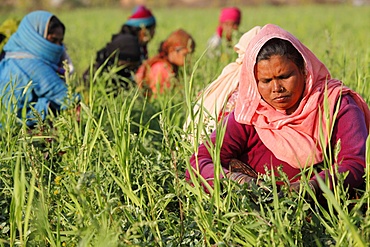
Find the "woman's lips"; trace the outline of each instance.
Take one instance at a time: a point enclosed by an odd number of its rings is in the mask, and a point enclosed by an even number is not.
[[[279,97],[275,97],[274,100],[275,102],[282,103],[287,101],[289,97],[290,96],[277,96]]]

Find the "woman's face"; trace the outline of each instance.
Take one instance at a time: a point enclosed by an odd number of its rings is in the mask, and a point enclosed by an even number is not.
[[[176,48],[168,53],[168,59],[171,63],[176,65],[177,66],[183,66],[185,62],[186,60],[187,62],[187,56],[191,54],[190,53],[187,48],[179,47],[181,48]]]
[[[232,37],[232,34],[234,30],[238,30],[239,28],[239,24],[235,22],[230,20],[231,21],[226,21],[221,24],[223,29],[224,34],[227,40],[231,41]]]
[[[277,110],[285,110],[288,115],[294,112],[297,108],[302,98],[305,87],[305,76],[304,71],[301,71],[294,62],[285,56],[275,55],[268,60],[262,60],[255,65],[255,77],[257,81],[258,90],[263,100],[273,107]]]
[[[57,27],[59,28],[55,28],[54,32],[52,33],[47,34],[47,35],[46,39],[52,43],[59,45],[62,45],[64,37],[64,31],[62,27]]]
[[[144,45],[148,43],[153,37],[155,33],[155,26],[153,26],[149,28],[144,27],[140,29],[138,36],[139,41],[141,45]]]

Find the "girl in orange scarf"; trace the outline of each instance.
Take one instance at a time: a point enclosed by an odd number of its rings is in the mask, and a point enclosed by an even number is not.
[[[193,53],[195,46],[195,42],[191,35],[181,29],[173,32],[166,40],[161,43],[158,54],[141,65],[136,74],[136,81],[140,87],[145,88],[147,91],[148,95],[163,93],[174,85],[170,82],[177,77],[178,67],[183,66],[187,55]]]

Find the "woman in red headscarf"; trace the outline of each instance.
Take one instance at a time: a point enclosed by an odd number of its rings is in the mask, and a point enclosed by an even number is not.
[[[222,40],[225,39],[227,47],[232,47],[233,43],[232,41],[233,35],[236,31],[238,31],[241,20],[241,12],[239,8],[235,7],[222,8],[219,18],[219,23],[217,27],[216,32],[208,41],[208,47],[209,51],[208,54],[212,56],[217,55],[217,56],[221,55]]]
[[[136,74],[136,81],[140,87],[144,88],[149,96],[153,94],[162,93],[166,90],[170,89],[173,85],[172,80],[177,78],[178,68],[184,65],[187,55],[193,53],[195,48],[195,42],[191,35],[181,29],[179,29],[170,34],[168,38],[161,43],[158,54],[145,62],[141,65]]]
[[[235,109],[226,120],[226,129],[220,153],[220,159],[224,176],[241,184],[250,183],[254,180],[253,174],[265,174],[273,169],[279,181],[278,166],[290,181],[290,190],[300,191],[302,172],[310,166],[319,173],[317,177],[312,173],[306,186],[319,194],[318,177],[330,183],[328,188],[333,188],[333,183],[336,179],[337,173],[348,173],[344,181],[344,186],[352,192],[364,183],[366,140],[369,133],[370,113],[369,108],[360,95],[343,85],[341,81],[331,78],[330,72],[318,58],[292,34],[277,26],[268,24],[251,40],[246,50],[239,79],[239,94]],[[199,174],[212,186],[214,175],[214,163],[208,150],[209,144],[202,144],[197,153],[191,157],[192,169],[186,172],[186,178],[190,180],[190,173]],[[216,138],[216,131],[211,134],[212,143]],[[325,159],[324,151],[333,156]]]

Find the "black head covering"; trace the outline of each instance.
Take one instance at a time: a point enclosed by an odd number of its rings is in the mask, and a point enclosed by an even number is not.
[[[116,86],[121,87],[127,87],[129,81],[134,81],[132,74],[136,72],[141,63],[141,55],[139,42],[137,37],[131,34],[126,33],[124,34],[120,33],[112,36],[112,40],[102,49],[97,52],[96,60],[94,64],[94,69],[95,71],[103,65],[103,71],[107,71],[118,62],[118,66],[122,66],[122,69],[115,71],[116,75],[112,75],[112,81]],[[90,69],[88,69],[83,73],[83,78],[86,83],[88,83],[90,78]]]
[[[140,60],[140,47],[139,42],[137,37],[129,34],[118,34],[113,37],[111,42],[106,46],[106,57],[110,56],[113,52],[117,51],[119,60],[131,62],[139,62]]]

